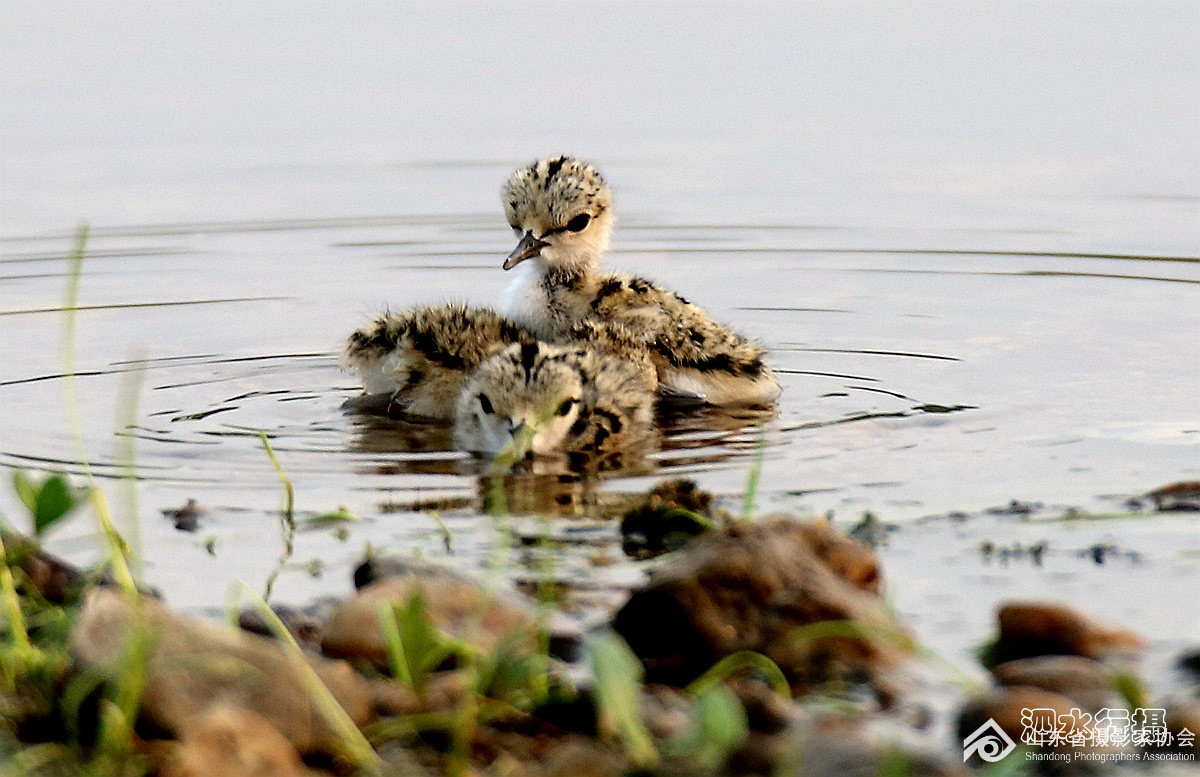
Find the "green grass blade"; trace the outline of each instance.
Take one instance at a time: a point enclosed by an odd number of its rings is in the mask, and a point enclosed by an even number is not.
[[[347,758],[353,762],[360,770],[371,775],[383,774],[383,762],[362,733],[350,718],[304,657],[303,652],[290,633],[264,599],[258,597],[243,583],[242,590],[258,611],[272,633],[282,644],[290,657],[307,695],[318,712],[335,732]]]
[[[284,501],[280,514],[282,529],[284,548],[275,568],[271,572],[265,584],[264,601],[269,601],[274,584],[285,565],[291,558],[294,552],[296,525],[294,509],[295,502],[294,487],[279,461],[270,443],[266,432],[260,432],[260,438],[268,457],[275,469],[284,487]]]
[[[622,638],[618,634],[607,632],[590,641],[588,645],[595,686],[594,690],[599,728],[617,736],[633,763],[639,767],[646,768],[658,764],[659,756],[643,718],[640,705],[643,669],[639,661]]]
[[[758,436],[755,456],[748,474],[746,487],[743,501],[742,518],[749,521],[754,517],[765,453],[765,427],[761,422],[758,426]]]

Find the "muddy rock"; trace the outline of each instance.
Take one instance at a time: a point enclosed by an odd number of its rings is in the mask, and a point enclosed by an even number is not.
[[[285,737],[261,716],[237,707],[217,707],[206,712],[191,721],[177,744],[171,748],[160,768],[161,777],[213,777],[302,777],[307,774],[295,749]]]
[[[42,597],[52,603],[63,603],[72,592],[78,589],[82,582],[83,573],[66,562],[40,549],[30,540],[18,534],[0,528],[0,540],[3,544],[8,561],[22,571],[29,584],[36,588]]]
[[[1132,631],[1101,624],[1072,608],[1061,604],[1034,602],[1012,602],[1001,605],[998,613],[999,635],[988,656],[988,664],[993,665],[1013,660],[1048,655],[1069,655],[1101,659],[1111,655],[1127,655],[1137,653],[1143,646],[1143,639]]]
[[[435,564],[398,559],[372,571],[376,582],[368,582],[354,597],[338,604],[325,627],[322,648],[326,655],[367,661],[382,669],[388,668],[388,655],[385,640],[379,624],[379,612],[382,607],[405,606],[416,596],[423,596],[425,618],[430,625],[443,632],[468,643],[484,653],[490,653],[504,640],[519,632],[528,635],[530,647],[535,628],[532,609],[525,599],[512,591],[489,593],[465,576]],[[397,574],[384,574],[379,570],[388,570]]]
[[[992,720],[1014,743],[1021,744],[1026,725],[1032,721],[1026,718],[1026,710],[1051,711],[1060,736],[1068,738],[1074,734],[1088,741],[1088,719],[1084,717],[1078,702],[1060,694],[1026,686],[1019,686],[990,690],[970,701],[960,710],[957,723],[957,740],[961,742],[972,736],[978,738],[981,732]],[[1060,745],[1058,749],[1070,754],[1090,749],[1083,746]],[[983,764],[982,760],[975,756],[969,762],[977,765]],[[1070,772],[1087,771],[1085,761],[1079,769]],[[981,735],[988,736],[986,729]]]
[[[991,672],[999,685],[1008,687],[1017,686],[1028,686],[1059,694],[1071,699],[1082,709],[1094,711],[1111,706],[1117,702],[1117,695],[1111,673],[1100,663],[1092,659],[1076,656],[1050,655],[1013,660],[992,667]]]
[[[177,737],[184,735],[193,723],[214,710],[230,706],[260,716],[281,733],[300,753],[338,753],[337,736],[312,704],[301,679],[306,661],[355,723],[361,726],[372,719],[371,697],[365,681],[344,662],[299,657],[270,640],[227,627],[174,614],[158,601],[143,599],[138,603],[149,640],[146,683],[140,713],[146,722]],[[69,644],[77,669],[96,671],[111,677],[123,672],[119,659],[138,620],[134,607],[122,592],[98,587],[89,592]]]
[[[935,754],[912,750],[879,735],[859,718],[823,717],[797,727],[782,747],[777,749],[776,762],[768,774],[790,777],[875,777],[886,774],[920,775],[924,777],[968,777],[972,774],[963,764]]]
[[[1184,652],[1178,657],[1176,662],[1179,669],[1189,674],[1192,679],[1200,682],[1200,648],[1193,648]]]
[[[828,520],[815,520],[800,524],[799,536],[816,557],[841,578],[855,587],[874,594],[882,594],[882,574],[877,557],[871,548],[864,543],[842,533]],[[788,520],[786,516],[775,516],[780,521]]]
[[[903,656],[896,644],[906,638],[901,628],[886,614],[879,596],[880,571],[871,551],[837,532],[824,519],[806,523],[775,519],[756,522],[740,522],[705,536],[652,573],[646,586],[634,592],[615,617],[614,626],[645,664],[648,680],[681,685],[695,678],[722,657],[743,650],[762,652],[776,662],[798,688],[832,679],[868,679]],[[830,624],[838,634],[794,634],[796,628],[828,621],[853,621],[867,636],[848,634],[845,624]]]
[[[742,705],[747,718],[747,724],[750,731],[768,734],[779,734],[797,721],[799,713],[795,704],[789,699],[785,699],[764,682],[751,678],[737,678],[727,682],[727,685]]]
[[[461,672],[455,671],[431,672],[426,683],[419,692],[407,684],[396,680],[382,679],[371,682],[371,693],[376,712],[380,715],[410,715],[419,713],[438,712],[454,709],[471,691],[468,678]]]
[[[621,777],[629,773],[629,762],[613,747],[593,739],[570,735],[550,747],[549,751],[534,762],[526,762],[516,765],[511,773],[515,777]]]
[[[318,617],[298,609],[284,605],[273,605],[271,609],[290,634],[304,650],[316,653],[320,651],[322,635],[322,622]],[[266,637],[274,637],[272,629],[257,607],[247,607],[238,613],[238,626],[243,630]]]
[[[1197,741],[1200,736],[1200,699],[1168,699],[1162,706],[1165,708],[1165,721],[1170,737],[1169,743],[1156,749],[1161,751],[1190,754],[1200,759],[1200,746]]]

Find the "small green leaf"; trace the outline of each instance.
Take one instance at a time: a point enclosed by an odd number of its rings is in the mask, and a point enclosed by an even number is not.
[[[29,475],[23,470],[15,470],[13,474],[13,486],[18,496],[32,516],[36,511],[38,488]]]
[[[51,527],[60,520],[76,506],[78,501],[65,477],[61,475],[55,474],[47,478],[42,485],[36,500],[36,508],[33,513],[34,521],[34,535],[40,537]]]

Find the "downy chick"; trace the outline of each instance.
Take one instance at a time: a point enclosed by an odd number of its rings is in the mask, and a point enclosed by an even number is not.
[[[617,357],[579,346],[557,346],[531,340],[511,345],[482,363],[468,377],[458,397],[455,410],[454,441],[457,448],[493,455],[513,444],[518,458],[528,453],[549,455],[561,452],[603,454],[644,439],[653,425],[654,381],[643,368]]]
[[[460,303],[436,306],[424,306],[398,313],[384,313],[350,336],[345,353],[345,364],[358,372],[366,394],[379,397],[403,412],[433,418],[450,419],[454,413],[455,402],[466,375],[489,357],[521,339],[530,337],[524,328],[487,309],[468,307]]]
[[[513,172],[501,192],[508,221],[520,241],[502,266],[518,273],[505,293],[505,314],[543,340],[558,342],[582,339],[580,325],[598,330],[615,325],[637,334],[638,344],[654,367],[661,385],[670,391],[699,396],[714,405],[765,404],[775,401],[781,389],[765,361],[762,348],[709,317],[707,313],[675,293],[641,277],[601,273],[601,257],[608,250],[614,217],[611,190],[593,166],[563,155],[543,160]]]

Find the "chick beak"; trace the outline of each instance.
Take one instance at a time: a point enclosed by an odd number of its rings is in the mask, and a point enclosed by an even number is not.
[[[527,231],[521,240],[502,265],[504,270],[509,270],[526,259],[538,256],[541,250],[549,244],[533,235],[532,231]]]

